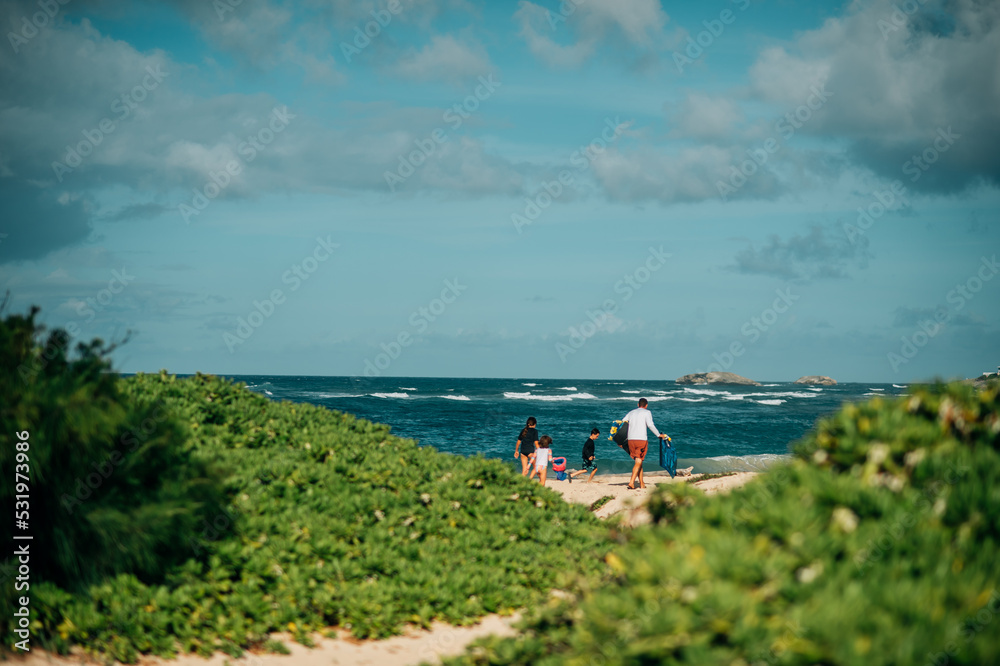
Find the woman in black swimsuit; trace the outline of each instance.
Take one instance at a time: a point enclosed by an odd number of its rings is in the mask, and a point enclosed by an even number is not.
[[[515,459],[520,459],[522,466],[522,476],[528,476],[530,467],[529,458],[535,451],[538,441],[538,434],[536,428],[537,422],[535,417],[529,417],[525,427],[519,435],[515,449]]]

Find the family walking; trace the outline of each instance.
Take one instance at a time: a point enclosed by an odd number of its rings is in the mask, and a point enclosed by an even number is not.
[[[628,486],[629,490],[634,490],[637,479],[641,488],[645,488],[642,464],[648,452],[647,430],[651,431],[660,439],[670,439],[665,434],[661,434],[654,425],[651,413],[648,409],[648,401],[644,397],[638,401],[638,406],[627,414],[622,420],[628,424],[628,447],[626,451],[635,461]],[[514,457],[521,462],[523,476],[533,478],[537,474],[541,484],[545,485],[548,465],[553,460],[551,447],[553,439],[547,435],[538,436],[536,417],[529,417],[517,440]],[[571,482],[574,477],[590,472],[588,483],[593,480],[597,470],[595,442],[601,432],[595,427],[584,443],[582,453],[583,468],[569,474],[567,479]]]

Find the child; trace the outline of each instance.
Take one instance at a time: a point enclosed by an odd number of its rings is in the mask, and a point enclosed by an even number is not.
[[[524,427],[519,435],[515,449],[515,460],[520,459],[522,466],[522,476],[527,476],[533,460],[535,448],[538,442],[538,436],[536,428],[537,422],[535,417],[528,417],[525,428]]]
[[[582,453],[584,468],[570,474],[570,482],[573,477],[586,473],[590,469],[590,477],[587,479],[589,484],[596,473],[597,469],[595,451],[595,442],[600,434],[598,428],[592,429],[590,437],[584,442]]]
[[[541,485],[545,486],[548,465],[552,457],[551,445],[553,439],[547,435],[543,435],[538,441],[538,447],[535,452],[535,468],[532,472],[529,478],[533,478],[537,472]]]

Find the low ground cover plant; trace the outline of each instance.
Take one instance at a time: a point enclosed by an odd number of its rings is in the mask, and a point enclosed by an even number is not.
[[[522,478],[500,461],[452,456],[391,435],[389,428],[315,406],[273,402],[236,383],[205,375],[180,379],[165,372],[122,379],[109,372],[98,343],[84,362],[45,363],[50,379],[22,378],[17,369],[43,358],[46,347],[32,318],[10,317],[0,323],[0,418],[4,437],[30,427],[35,479],[31,497],[46,502],[47,520],[33,522],[36,543],[66,539],[59,566],[42,570],[30,583],[33,643],[63,653],[75,645],[130,663],[144,653],[168,656],[183,652],[240,654],[246,648],[267,649],[270,632],[287,631],[308,645],[314,633],[329,627],[348,628],[357,638],[390,636],[409,623],[426,625],[435,619],[465,625],[490,612],[504,613],[540,602],[552,588],[571,589],[580,576],[597,576],[610,545],[603,525],[584,506],[568,505],[554,492]],[[156,415],[143,446],[128,451],[90,495],[70,504],[82,531],[73,537],[55,531],[70,521],[58,499],[76,487],[75,479],[121,447],[121,437]],[[127,535],[109,533],[110,542],[87,544],[88,537],[106,526],[106,511],[124,512]],[[80,553],[117,553],[110,563],[91,568],[86,579],[75,583],[64,574],[82,566]],[[150,541],[144,520],[172,508],[177,520],[166,522],[168,539]],[[14,490],[6,472],[0,484],[0,497],[5,503]],[[6,647],[13,644],[12,620],[4,618]],[[44,425],[56,409],[58,423]],[[3,453],[3,470],[13,464]]]
[[[1000,568],[996,567],[1000,533],[1000,400],[996,383],[980,391],[960,383],[919,388],[906,397],[848,405],[824,420],[796,446],[794,462],[771,470],[732,494],[707,497],[686,484],[660,485],[649,506],[656,524],[630,532],[626,543],[607,556],[614,576],[591,586],[575,600],[556,600],[528,620],[520,637],[484,640],[451,664],[975,664],[1000,663]]]

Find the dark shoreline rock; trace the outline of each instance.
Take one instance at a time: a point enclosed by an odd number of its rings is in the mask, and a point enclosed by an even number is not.
[[[706,373],[696,373],[685,375],[675,380],[676,384],[731,384],[761,386],[759,382],[728,372],[708,372]]]
[[[836,385],[837,381],[827,376],[810,375],[801,377],[794,382],[795,384],[814,385],[820,385],[829,386]]]

